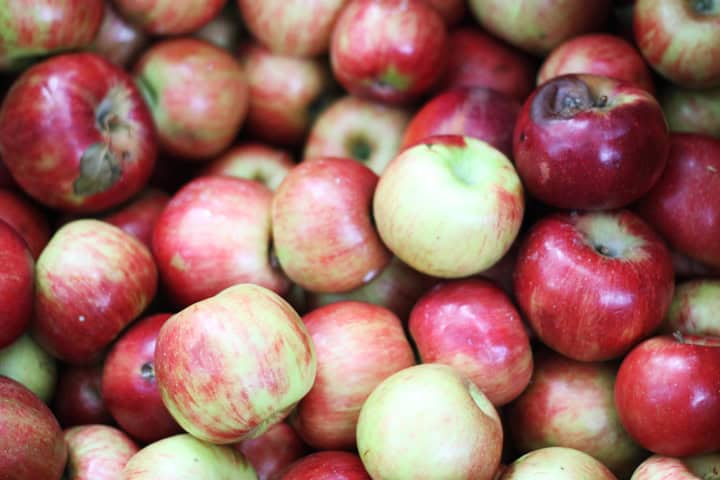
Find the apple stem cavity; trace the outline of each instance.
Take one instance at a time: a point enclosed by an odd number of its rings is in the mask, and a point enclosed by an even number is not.
[[[372,154],[372,146],[369,140],[364,135],[353,135],[348,139],[346,147],[352,158],[361,162],[367,162],[370,158]]]
[[[141,378],[147,380],[154,381],[155,377],[154,365],[153,362],[146,362],[141,366],[140,371]]]
[[[108,146],[103,143],[94,143],[87,148],[81,156],[79,168],[79,175],[73,183],[73,194],[80,196],[88,196],[103,192],[109,189],[120,179],[122,172],[120,162]]]
[[[561,77],[546,83],[540,90],[535,98],[531,107],[531,116],[539,123],[554,119],[568,119],[583,111],[595,108],[603,108],[607,106],[609,99],[605,95],[595,98],[590,88],[582,79],[574,77]]]

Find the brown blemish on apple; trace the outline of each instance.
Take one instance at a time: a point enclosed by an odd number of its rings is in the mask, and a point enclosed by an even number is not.
[[[122,174],[122,170],[120,162],[114,153],[110,150],[108,146],[102,143],[95,143],[86,149],[80,159],[79,174],[73,184],[73,191],[75,195],[84,196],[88,196],[104,192],[113,186],[120,178]]]
[[[536,123],[543,123],[550,120],[571,118],[581,112],[595,108],[602,108],[608,105],[608,99],[605,95],[596,98],[589,86],[582,79],[575,76],[567,76],[557,78],[548,82],[539,89],[531,105],[531,116]]]

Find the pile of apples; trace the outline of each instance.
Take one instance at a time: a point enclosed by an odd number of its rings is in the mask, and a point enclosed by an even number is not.
[[[720,479],[720,0],[0,0],[0,480],[337,480]]]

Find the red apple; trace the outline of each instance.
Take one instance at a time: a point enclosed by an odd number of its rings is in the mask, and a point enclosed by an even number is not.
[[[330,50],[331,65],[336,78],[351,94],[393,104],[409,103],[416,100],[429,90],[440,77],[444,68],[447,35],[445,22],[438,12],[421,0],[410,0],[399,2],[395,0],[351,0],[343,10],[334,29]]]
[[[526,101],[515,126],[513,152],[516,167],[528,191],[539,200],[552,206],[566,209],[607,210],[626,206],[648,192],[660,177],[666,164],[670,144],[667,124],[660,106],[650,93],[634,85],[606,77],[586,74],[569,74],[552,79],[537,88]]]
[[[65,475],[62,479],[73,480],[115,480],[122,477],[122,472],[128,460],[139,450],[137,445],[122,430],[106,425],[84,425],[66,429],[63,434],[68,450],[68,457]]]
[[[720,338],[677,334],[652,337],[638,345],[623,359],[618,372],[615,387],[615,403],[621,421],[628,432],[640,445],[650,451],[661,455],[682,457],[720,451],[720,431],[717,427],[717,420],[720,416]]]
[[[2,268],[0,272],[0,327],[0,349],[10,345],[22,335],[28,327],[32,316],[35,274],[35,263],[27,244],[18,232],[6,222],[0,219],[0,264]]]
[[[659,100],[667,121],[672,132],[681,132],[705,134],[720,138],[720,88],[699,90],[682,88],[672,84],[667,84],[660,90]]]
[[[674,279],[670,254],[662,239],[643,221],[629,210],[611,212],[595,212],[554,214],[543,218],[536,223],[521,241],[514,274],[516,299],[532,329],[541,341],[563,355],[580,361],[600,361],[618,358],[658,328],[672,301]]]
[[[0,220],[2,220],[15,229],[23,238],[27,244],[35,260],[36,260],[49,240],[50,236],[50,228],[48,220],[45,213],[19,192],[0,188]]]
[[[617,478],[605,465],[590,455],[575,449],[564,447],[546,447],[529,452],[512,462],[499,476],[497,480],[534,480],[544,478],[555,480],[616,480]]]
[[[101,383],[103,367],[102,363],[89,366],[76,366],[64,364],[59,370],[58,380],[51,405],[52,409],[63,428],[67,428],[78,425],[99,424],[112,424],[114,421],[108,410],[101,396]]]
[[[101,219],[106,222],[114,225],[141,241],[146,247],[151,248],[152,233],[157,221],[170,199],[168,194],[156,188],[148,188],[138,194],[129,202],[117,209],[102,216]]]
[[[327,450],[314,453],[306,456],[298,460],[291,465],[278,476],[278,480],[371,480],[371,478],[365,469],[359,456],[353,453],[343,451],[331,450]]]
[[[293,158],[288,151],[266,144],[254,142],[247,142],[235,146],[213,161],[202,171],[202,175],[222,175],[258,181],[274,191],[279,185],[288,173],[295,165]]]
[[[278,477],[278,474],[291,464],[309,453],[309,448],[291,426],[285,422],[279,422],[269,427],[264,433],[257,437],[245,440],[235,446],[245,457],[254,468],[259,480],[272,480]]]
[[[72,212],[96,212],[116,205],[129,198],[143,187],[151,175],[156,155],[155,131],[149,111],[131,77],[119,67],[93,53],[71,53],[52,57],[24,71],[4,98],[0,112],[0,155],[17,182],[28,194],[47,206]]]
[[[677,283],[671,305],[662,325],[662,330],[667,333],[678,331],[684,334],[707,335],[720,337],[720,318],[717,314],[720,310],[720,279],[701,278]]]
[[[89,49],[121,67],[127,67],[148,44],[149,38],[140,27],[131,23],[116,11],[112,2],[105,1],[105,10],[102,23]]]
[[[211,20],[224,6],[227,0],[175,0],[171,1],[161,0],[113,0],[114,4],[122,15],[129,19],[149,33],[156,35],[174,35],[185,34],[195,31]]]
[[[193,36],[213,44],[230,52],[235,52],[241,36],[245,34],[244,26],[240,18],[240,14],[237,8],[231,2],[227,2],[221,11],[214,16],[209,22],[193,32]]]
[[[675,250],[671,249],[673,265],[674,271],[675,269],[676,280],[684,280],[703,277],[710,278],[720,277],[720,268],[714,268]]]
[[[653,455],[641,463],[634,472],[630,480],[686,480],[709,479],[717,478],[718,472],[720,472],[720,453],[712,453],[703,455],[680,458],[670,457],[658,455]]]

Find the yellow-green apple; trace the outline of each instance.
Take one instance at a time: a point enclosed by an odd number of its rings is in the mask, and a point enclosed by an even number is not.
[[[268,144],[256,142],[244,142],[233,147],[207,165],[202,171],[201,175],[222,175],[258,181],[274,191],[279,185],[288,173],[295,165],[292,155],[289,151]]]
[[[314,161],[300,163],[292,169],[275,192],[272,202],[272,223],[274,247],[281,267],[291,280],[307,290],[328,293],[350,291],[374,279],[389,262],[392,256],[381,240],[373,224],[371,216],[372,200],[379,177],[366,166],[352,159],[335,157],[325,157]]]
[[[40,345],[57,358],[72,364],[89,364],[98,360],[103,352],[122,330],[139,316],[155,296],[157,285],[157,270],[150,251],[140,241],[111,224],[93,219],[81,219],[69,222],[56,231],[36,262],[34,313],[30,328],[33,335]]]
[[[312,126],[304,146],[303,160],[307,161],[328,156],[351,158],[364,164],[380,176],[386,165],[399,153],[403,134],[411,117],[411,112],[407,109],[353,96],[346,96],[335,101],[319,114]]]
[[[0,272],[0,332],[0,349],[8,346],[18,339],[26,330],[30,323],[33,312],[34,285],[36,264],[26,242],[16,230],[4,221],[0,219],[0,264],[2,268]]]
[[[16,181],[28,194],[47,206],[71,212],[96,212],[116,205],[128,199],[142,188],[150,177],[156,157],[156,137],[151,115],[130,75],[101,56],[91,53],[69,53],[54,56],[27,69],[15,81],[6,95],[0,108],[0,155]]]
[[[442,73],[446,58],[447,29],[443,19],[438,12],[421,0],[398,1],[394,0],[351,0],[342,11],[333,31],[330,49],[330,57],[333,73],[341,85],[352,94],[390,104],[404,104],[416,101],[431,89]]]
[[[0,70],[11,70],[20,69],[36,58],[66,50],[71,50],[86,47],[92,42],[102,23],[105,2],[101,0],[40,0],[29,2],[18,0],[0,0]]]
[[[241,453],[229,446],[217,445],[200,440],[188,434],[180,434],[157,441],[144,447],[129,459],[121,475],[122,480],[159,480],[163,479],[184,480],[256,480],[257,477],[253,468]]]
[[[671,305],[662,325],[661,330],[667,333],[678,331],[684,334],[707,335],[720,337],[720,295],[720,279],[699,278],[677,283]]]
[[[4,188],[0,188],[0,220],[2,220],[15,229],[23,238],[27,244],[31,252],[34,259],[37,260],[41,252],[49,240],[51,232],[49,222],[45,212],[43,211],[26,196],[20,192]]]
[[[673,133],[670,137],[670,150],[667,166],[659,180],[648,193],[637,202],[635,209],[674,249],[714,268],[720,268],[720,244],[717,240],[720,236],[720,139],[701,134]]]
[[[506,404],[518,396],[528,386],[533,370],[533,360],[529,339],[519,313],[506,294],[489,280],[481,279],[465,279],[448,281],[438,285],[422,296],[415,305],[409,317],[408,330],[422,363],[440,363],[452,366],[469,378],[496,407]]]
[[[153,232],[153,253],[166,291],[176,305],[183,307],[212,296],[235,284],[246,282],[260,285],[284,295],[289,287],[289,281],[271,257],[271,207],[273,192],[267,187],[255,181],[224,176],[200,176],[189,182],[174,195],[158,219]]]
[[[101,395],[102,361],[90,366],[77,366],[65,364],[60,364],[57,383],[51,404],[51,408],[63,429],[78,425],[95,424],[113,424],[114,420],[107,409]]]
[[[141,443],[147,444],[182,432],[179,426],[163,404],[155,375],[154,358],[157,337],[160,329],[171,314],[167,313],[160,313],[145,317],[133,323],[119,338],[113,345],[104,361],[101,388],[101,395],[106,407],[122,430]]]
[[[262,434],[255,438],[247,439],[234,446],[241,452],[254,468],[259,480],[273,480],[277,478],[279,473],[294,462],[308,454],[310,450],[297,433],[287,422],[280,422],[271,426]]]
[[[445,21],[449,28],[459,23],[464,19],[466,12],[466,4],[465,0],[423,0],[428,4],[438,11]]]
[[[19,383],[4,376],[0,376],[0,448],[0,478],[11,480],[61,480],[67,457],[67,449],[60,426],[53,413],[35,394]]]
[[[116,226],[141,241],[146,247],[151,248],[152,232],[157,221],[170,199],[169,195],[163,191],[156,188],[149,187],[143,190],[128,202],[116,209],[101,216],[100,219],[106,222]]]
[[[200,28],[214,17],[225,6],[226,0],[113,0],[114,5],[123,16],[149,33],[156,36],[167,35],[178,35],[190,33]]]
[[[139,449],[138,445],[123,431],[117,428],[106,425],[89,424],[74,427],[64,430],[63,434],[68,450],[67,464],[65,470],[64,480],[117,480],[122,478],[122,473],[128,461]]]
[[[691,88],[708,88],[720,86],[720,62],[716,62],[720,55],[720,3],[714,0],[697,0],[693,1],[673,0],[658,2],[651,0],[636,0],[633,15],[633,28],[635,41],[643,55],[651,66],[663,76],[676,85]]]
[[[249,96],[248,84],[242,65],[229,52],[205,41],[189,37],[161,40],[146,49],[134,67],[135,78],[151,111],[158,133],[159,145],[164,152],[192,161],[203,161],[217,155],[230,146],[243,125],[248,110]]]
[[[659,101],[669,125],[670,131],[675,132],[696,133],[710,135],[720,139],[720,88],[699,90],[682,88],[672,84],[667,84],[659,91]]]
[[[28,335],[28,334],[24,334],[5,348],[0,349],[0,374],[21,383],[47,404],[53,396],[57,379],[57,367],[55,359],[43,349]]]
[[[610,15],[612,0],[596,0],[589,2],[578,0],[525,0],[510,2],[503,0],[469,0],[470,10],[480,25],[490,33],[519,48],[541,57],[546,55],[564,41],[578,35],[602,29]]]
[[[688,335],[677,333],[673,335],[658,335],[641,342],[623,358],[618,371],[615,386],[615,404],[622,424],[639,445],[656,454],[682,457],[720,451],[720,431],[716,427],[720,412],[720,337]]]
[[[245,37],[245,30],[238,10],[232,2],[227,2],[221,11],[214,16],[210,21],[192,33],[197,38],[199,38],[231,52],[235,52],[241,37]]]
[[[582,362],[570,359],[544,348],[537,348],[534,352],[534,370],[528,387],[504,411],[513,446],[522,454],[541,448],[556,446],[573,448],[585,452],[600,461],[620,478],[628,478],[639,463],[645,458],[646,454],[630,437],[621,424],[614,403],[614,385],[617,367],[608,363],[598,362]]]
[[[432,276],[450,278],[469,276],[490,268],[508,251],[518,234],[524,214],[524,197],[523,186],[510,160],[498,150],[483,141],[458,135],[428,137],[423,143],[404,150],[383,171],[377,186],[373,201],[374,218],[382,240],[395,255],[414,269]]]
[[[383,307],[362,302],[344,301],[316,309],[303,316],[303,321],[312,339],[317,359],[317,374],[315,382],[308,393],[299,403],[290,417],[290,422],[306,443],[318,450],[352,450],[355,446],[356,440],[355,436],[357,421],[361,407],[374,388],[389,376],[415,364],[415,357],[400,320],[394,313]]]
[[[297,57],[316,57],[327,53],[330,45],[331,36],[338,17],[348,0],[266,0],[262,1],[250,0],[236,0],[239,9],[246,26],[253,36],[275,53]]]
[[[432,98],[416,112],[405,130],[401,150],[421,143],[428,137],[434,135],[466,135],[486,142],[510,158],[512,154],[513,129],[522,105],[519,101],[500,92],[482,87],[461,87],[445,91]]]
[[[240,46],[238,57],[244,68],[249,86],[249,106],[246,131],[253,138],[267,142],[277,146],[298,147],[305,141],[314,119],[340,92],[326,59],[320,58],[301,58],[275,53],[254,42],[248,42]]]
[[[234,443],[261,435],[270,425],[283,420],[312,387],[317,369],[314,347],[300,316],[282,297],[263,287],[252,284],[238,284],[184,309],[166,321],[158,336],[155,353],[155,372],[164,404],[182,427],[197,438],[220,444]]]
[[[397,480],[420,478],[446,479],[467,478],[478,480],[492,480],[499,465],[503,441],[503,432],[499,416],[494,406],[472,381],[450,366],[438,364],[423,364],[404,369],[387,378],[374,389],[362,407],[357,427],[357,447],[364,466],[372,478],[391,478]]]
[[[278,480],[371,480],[360,458],[357,454],[345,451],[335,450],[325,450],[310,454],[296,461],[287,468],[278,476]]]
[[[521,240],[514,275],[514,285],[516,299],[529,325],[540,340],[554,350],[570,358],[583,361],[600,361],[619,358],[659,327],[672,299],[674,287],[674,274],[669,250],[652,228],[629,210],[608,212],[579,212],[550,214],[538,220]]]
[[[525,186],[530,194],[541,201],[557,208],[591,210],[609,210],[626,206],[648,192],[660,177],[666,165],[670,143],[668,129],[661,107],[655,98],[645,90],[630,83],[602,76],[587,74],[568,74],[554,78],[539,86],[526,101],[514,129],[513,160]]]
[[[150,40],[143,30],[138,26],[133,24],[117,12],[112,2],[105,1],[105,10],[102,23],[93,41],[87,49],[104,57],[110,61],[124,68],[129,66],[146,46]]]
[[[543,61],[537,76],[538,85],[558,76],[575,73],[585,73],[606,76],[634,84],[652,94],[656,93],[651,71],[637,48],[628,41],[618,36],[607,33],[591,33],[570,38],[553,49]]]
[[[638,465],[630,480],[712,480],[717,478],[720,471],[720,453],[712,453],[708,454],[680,458],[657,455],[653,455]]]
[[[567,480],[616,480],[617,478],[606,466],[592,456],[578,450],[566,447],[546,447],[526,453],[511,463],[500,475],[497,480],[533,480],[538,479]]]

